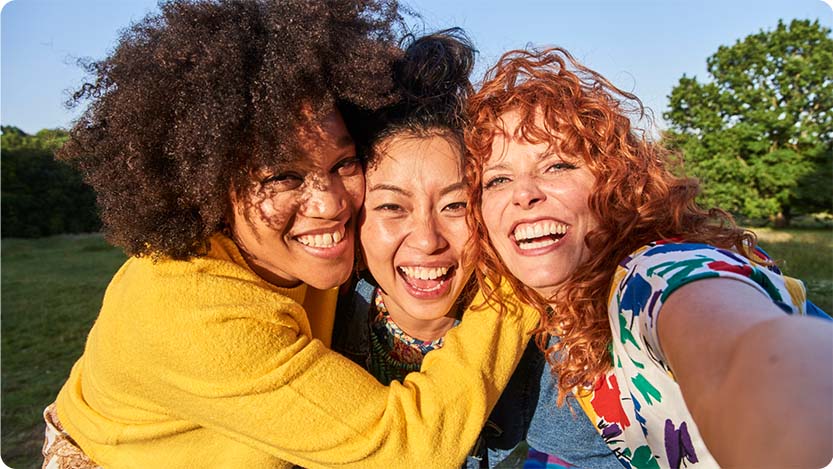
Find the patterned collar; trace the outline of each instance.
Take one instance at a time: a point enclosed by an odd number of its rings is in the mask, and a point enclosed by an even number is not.
[[[375,303],[377,314],[372,324],[373,330],[379,330],[384,329],[389,340],[386,341],[391,348],[391,353],[395,359],[403,361],[407,363],[420,363],[423,356],[432,350],[441,348],[443,344],[443,336],[433,341],[425,341],[412,337],[400,328],[391,317],[385,304],[380,289],[377,288],[375,295]],[[412,348],[413,352],[407,350]]]
[[[381,290],[377,288],[374,295],[374,303],[377,313],[374,319],[370,323],[370,336],[371,348],[367,364],[368,371],[384,384],[388,384],[394,380],[403,380],[408,373],[418,371],[425,355],[430,351],[441,348],[443,344],[443,337],[432,341],[423,341],[413,337],[406,333],[394,322],[390,316],[381,294]],[[455,321],[456,326],[460,321]]]

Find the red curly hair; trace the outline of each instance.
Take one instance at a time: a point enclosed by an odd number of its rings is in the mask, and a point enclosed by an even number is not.
[[[610,346],[612,339],[608,316],[608,299],[613,275],[619,262],[639,247],[656,240],[675,238],[733,248],[745,253],[756,244],[754,234],[737,227],[729,214],[719,209],[703,210],[694,203],[700,187],[695,179],[675,176],[671,171],[672,155],[660,145],[645,138],[644,132],[634,128],[630,117],[645,118],[644,106],[634,95],[620,90],[599,74],[581,65],[564,48],[508,51],[487,74],[480,90],[471,97],[468,106],[470,125],[465,137],[469,153],[465,172],[470,184],[470,208],[467,217],[473,236],[468,248],[480,285],[489,298],[503,278],[507,280],[521,300],[536,307],[542,313],[536,339],[558,377],[559,403],[576,387],[589,387],[611,367]],[[580,158],[596,179],[587,203],[599,226],[587,234],[584,241],[593,255],[574,270],[552,298],[546,298],[515,278],[502,263],[488,236],[481,211],[483,165],[491,156],[493,138],[504,131],[500,117],[508,111],[517,111],[522,118],[515,135],[533,143],[546,142],[561,154]],[[546,349],[549,335],[559,335],[560,343]],[[536,116],[543,117],[543,126],[536,125]]]

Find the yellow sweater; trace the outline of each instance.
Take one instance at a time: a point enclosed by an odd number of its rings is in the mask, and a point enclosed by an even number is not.
[[[288,467],[290,462],[306,467],[456,467],[462,462],[512,372],[539,318],[531,309],[501,317],[492,310],[468,312],[461,324],[446,336],[445,347],[427,356],[420,373],[411,373],[404,382],[385,387],[358,366],[327,348],[334,316],[335,290],[319,292],[304,286],[289,290],[273,287],[250,270],[229,238],[214,236],[208,256],[187,261],[129,259],[109,284],[99,316],[91,331],[84,351],[56,400],[59,417],[67,431],[93,460],[107,468]]]

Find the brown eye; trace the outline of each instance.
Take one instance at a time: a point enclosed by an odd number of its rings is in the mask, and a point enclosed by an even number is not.
[[[381,212],[400,212],[404,211],[403,207],[397,204],[393,203],[384,203],[375,207],[374,210]]]
[[[296,189],[303,183],[303,177],[295,173],[289,172],[280,173],[267,177],[260,182],[262,187],[279,191],[284,191]]]
[[[458,202],[454,202],[447,205],[443,207],[442,211],[450,215],[461,215],[465,214],[465,210],[467,206],[467,202],[463,201]]]
[[[336,165],[335,169],[340,176],[351,176],[357,174],[361,169],[361,165],[359,159],[356,157],[350,157],[342,160]]]

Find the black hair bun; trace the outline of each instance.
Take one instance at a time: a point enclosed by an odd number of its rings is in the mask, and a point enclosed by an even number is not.
[[[475,50],[470,40],[460,28],[451,28],[414,39],[411,35],[407,39],[412,41],[405,49],[405,54],[394,66],[394,80],[402,97],[401,106],[408,108],[413,112],[417,109],[424,108],[423,112],[459,112],[455,107],[461,104],[472,89],[469,77],[473,69],[475,58]]]
[[[374,111],[345,106],[341,108],[346,123],[360,153],[372,160],[375,143],[401,133],[420,135],[440,130],[460,138],[465,124],[465,102],[473,90],[469,77],[473,68],[476,52],[470,40],[460,28],[451,28],[416,38],[412,35],[406,36],[400,44],[402,55],[393,65],[394,92],[398,97],[396,102],[388,106]]]

